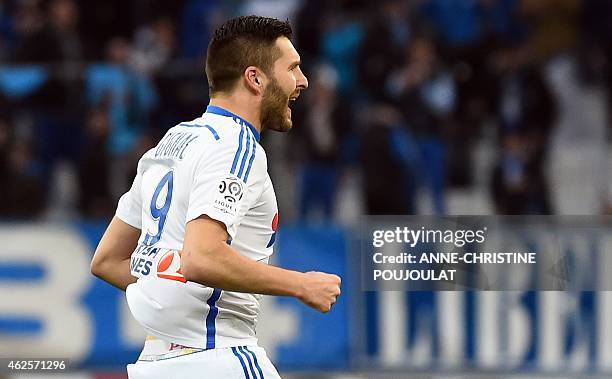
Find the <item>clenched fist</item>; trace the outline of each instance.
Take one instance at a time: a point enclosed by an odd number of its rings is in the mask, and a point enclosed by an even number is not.
[[[298,297],[302,302],[320,312],[324,313],[328,312],[336,301],[341,292],[340,289],[341,278],[336,275],[319,272],[306,272],[302,278],[302,289],[301,293]]]

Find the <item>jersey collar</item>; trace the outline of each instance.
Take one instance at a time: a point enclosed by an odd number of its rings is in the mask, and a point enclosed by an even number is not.
[[[208,105],[206,109],[206,113],[210,113],[228,117],[232,117],[237,122],[244,124],[249,127],[253,134],[255,138],[259,143],[260,139],[260,134],[254,126],[250,123],[244,119],[239,116],[220,107],[212,105]]]

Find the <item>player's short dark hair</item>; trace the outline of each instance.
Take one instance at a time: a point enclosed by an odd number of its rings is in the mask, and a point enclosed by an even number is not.
[[[216,29],[208,46],[206,62],[206,73],[208,80],[210,95],[220,92],[228,92],[232,90],[237,81],[242,75],[247,67],[255,66],[263,70],[266,74],[270,74],[274,63],[280,56],[280,50],[274,44],[277,38],[284,36],[291,39],[292,29],[288,21],[282,21],[272,18],[256,16],[241,16],[227,21]]]

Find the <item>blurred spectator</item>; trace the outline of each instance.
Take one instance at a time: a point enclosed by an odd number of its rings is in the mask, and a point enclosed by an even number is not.
[[[6,118],[0,118],[0,183],[9,183],[10,175],[9,156],[9,152],[12,134],[11,126]],[[0,215],[5,216],[8,214],[9,206],[10,205],[8,201],[2,201],[0,204]],[[8,199],[9,193],[7,186],[3,185],[0,188],[0,198],[4,199]]]
[[[368,122],[367,128],[361,139],[361,159],[363,174],[363,184],[367,214],[376,215],[415,214],[415,188],[416,168],[419,163],[419,153],[413,137],[403,123],[402,117],[398,110],[387,104],[374,106],[367,110]]]
[[[532,190],[531,182],[533,174],[528,172],[527,163],[528,165],[529,153],[526,147],[527,139],[516,133],[511,133],[503,137],[499,161],[494,171],[492,179],[492,190],[496,213],[504,215],[520,215],[527,211],[530,213],[543,213],[531,207],[532,202],[530,198],[535,195]]]
[[[357,80],[357,57],[358,49],[365,32],[363,23],[357,18],[358,14],[354,11],[339,13],[333,12],[333,9],[327,14],[321,38],[321,61],[330,63],[339,74],[337,86],[339,92],[344,96],[357,96],[359,87]]]
[[[612,108],[612,24],[607,17],[602,17],[602,15],[608,15],[612,14],[612,2],[605,0],[584,0],[581,23],[582,32],[580,49],[578,57],[582,62],[583,76],[588,82],[603,85],[607,93],[607,107],[608,129],[612,131],[612,115],[610,111]],[[607,134],[612,137],[612,132]]]
[[[78,8],[73,0],[53,0],[49,5],[49,32],[59,48],[60,57],[61,61],[80,62],[84,57],[83,50],[83,46],[80,35],[77,28],[79,19]]]
[[[35,218],[41,215],[44,210],[44,196],[43,183],[41,175],[40,162],[37,161],[33,151],[33,147],[26,141],[18,140],[9,145],[8,158],[7,180],[4,184],[6,193],[6,197],[3,199],[6,207],[4,217],[23,219],[28,219]]]
[[[411,31],[408,22],[408,3],[398,0],[383,0],[382,6],[378,7],[368,26],[362,43],[359,49],[357,61],[359,81],[368,94],[372,101],[378,102],[391,100],[384,84],[388,82],[388,75],[400,65],[404,58],[402,52],[406,50]]]
[[[88,36],[89,51],[91,52],[89,58],[93,60],[103,60],[105,56],[107,46],[110,40],[117,37],[129,38],[132,34],[136,25],[134,19],[145,10],[137,8],[139,2],[133,1],[127,2],[123,0],[105,0],[103,1],[90,1],[85,3],[80,2],[81,17],[80,18],[80,28],[82,35]]]
[[[132,66],[142,73],[146,73],[156,93],[155,106],[151,108],[149,128],[153,138],[161,138],[167,129],[190,117],[195,117],[203,112],[208,95],[208,85],[201,70],[194,70],[194,66],[177,63],[179,56],[176,25],[171,18],[161,17],[141,27],[136,34],[135,50],[131,57]],[[216,5],[192,0],[186,7],[183,17],[193,24],[181,26],[184,34],[189,34],[190,48],[200,48],[198,52],[190,52],[188,57],[199,57],[205,55],[206,49],[202,35],[198,34],[201,28],[208,25],[216,15],[202,13],[190,14],[186,12],[217,12]],[[202,63],[198,59],[196,67],[200,68]],[[187,43],[183,38],[182,42]]]
[[[447,146],[446,135],[452,123],[451,117],[455,106],[455,86],[451,74],[444,69],[431,40],[423,37],[415,37],[411,43],[408,51],[407,64],[391,74],[385,85],[401,110],[408,125],[415,137],[420,151],[422,164],[414,174],[418,176],[420,184],[424,185],[429,191],[433,201],[432,208],[436,214],[446,214],[445,196],[446,184]]]
[[[473,180],[472,155],[474,141],[490,108],[490,88],[491,80],[487,67],[487,58],[489,53],[488,38],[487,0],[454,1],[436,0],[425,0],[421,8],[421,14],[424,19],[424,23],[438,40],[441,56],[453,73],[456,85],[457,101],[455,109],[453,128],[449,130],[450,134],[448,155],[449,159],[448,179],[451,186],[464,187],[471,185]]]
[[[520,0],[482,0],[482,2],[487,19],[489,38],[488,44],[493,48],[498,47],[515,47],[524,41],[528,33],[528,26],[523,16],[520,11]]]
[[[431,0],[424,0],[422,7],[422,14],[429,21],[431,26],[439,36],[445,47],[452,51],[477,46],[485,38],[486,28],[485,14],[483,1],[479,0],[461,1]]]
[[[79,197],[78,206],[82,216],[93,218],[102,218],[112,215],[115,205],[115,201],[111,194],[110,187],[110,158],[107,147],[110,128],[108,111],[103,105],[93,109],[88,116],[84,141],[81,145],[82,149],[78,165]]]
[[[173,21],[168,18],[162,17],[149,24],[147,24],[137,30],[134,43],[133,52],[131,56],[131,64],[137,71],[147,74],[153,74],[159,71],[173,56],[175,52],[176,39]]]
[[[80,67],[85,57],[84,48],[85,44],[78,29],[79,15],[79,11],[74,0],[53,0],[49,5],[49,27],[48,32],[53,40],[59,51],[61,65],[56,68],[60,71],[59,75],[62,94],[57,94],[65,101],[64,105],[68,109],[75,110],[77,104],[81,105],[82,101],[82,81],[80,75],[74,75],[82,68]]]
[[[12,62],[21,63],[37,63],[54,62],[60,60],[60,50],[55,44],[56,42],[49,33],[45,30],[46,22],[45,16],[41,8],[41,2],[38,0],[19,0],[14,19],[15,21],[14,27],[15,29],[15,43]]]
[[[88,101],[93,105],[99,105],[103,102],[109,104],[110,120],[109,149],[114,162],[112,179],[117,181],[112,186],[114,195],[124,192],[127,187],[125,162],[123,158],[131,151],[143,130],[147,124],[149,115],[157,100],[157,94],[148,78],[132,69],[128,64],[131,48],[129,42],[121,38],[114,38],[109,43],[107,49],[107,62],[93,65],[88,69],[87,80]]]
[[[183,56],[187,58],[200,59],[205,56],[211,31],[215,25],[219,25],[221,21],[220,1],[216,0],[189,0],[184,7],[181,16],[181,28],[180,32],[181,50]]]
[[[295,110],[294,121],[298,126],[292,134],[293,143],[291,144],[292,154],[301,154],[300,160],[303,164],[301,171],[301,181],[299,207],[299,218],[307,221],[317,210],[321,210],[324,220],[332,221],[335,202],[335,198],[340,174],[345,137],[351,124],[349,105],[336,92],[337,74],[331,67],[323,65],[314,70],[309,90],[304,93],[300,99],[300,105]]]
[[[15,19],[16,43],[14,57],[14,62],[37,63],[55,63],[71,61],[79,61],[83,58],[81,38],[78,32],[77,25],[79,20],[78,9],[73,0],[54,0],[48,3],[47,14],[43,13],[41,2],[37,0],[20,0]]]
[[[549,58],[554,55],[574,47],[577,39],[577,30],[580,13],[580,0],[522,0],[520,6],[520,12],[532,28],[530,42],[530,49],[535,58],[541,60]]]
[[[12,6],[13,4],[6,0],[0,0],[0,62],[4,62],[9,60],[9,53],[11,50],[14,36],[13,25],[13,19],[11,16],[13,12]]]
[[[16,43],[13,61],[17,63],[43,63],[47,65],[38,68],[42,71],[38,75],[45,78],[33,92],[28,94],[27,102],[29,106],[35,105],[46,113],[41,118],[64,116],[74,118],[80,102],[82,89],[79,71],[83,56],[83,46],[82,39],[77,28],[79,17],[77,5],[73,0],[54,0],[47,3],[47,14],[43,13],[39,2],[35,0],[22,0],[16,14]],[[38,69],[31,65],[30,70]],[[24,85],[29,83],[25,80]]]
[[[548,180],[545,170],[546,157],[549,150],[551,129],[556,121],[556,105],[550,89],[545,81],[539,68],[529,63],[530,57],[525,49],[518,48],[500,54],[497,60],[497,67],[502,75],[499,103],[496,114],[501,136],[501,152],[492,179],[493,197],[497,212],[501,214],[551,214],[550,195]]]
[[[301,55],[304,68],[303,72],[310,72],[310,67],[314,66],[320,54],[324,15],[327,13],[327,9],[328,2],[324,0],[311,0],[302,2],[302,6],[297,12],[294,28],[296,45]]]

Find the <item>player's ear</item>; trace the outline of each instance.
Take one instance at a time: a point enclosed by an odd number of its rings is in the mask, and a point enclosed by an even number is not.
[[[250,66],[245,69],[244,74],[244,78],[246,86],[252,93],[258,95],[263,94],[266,79],[265,75],[261,70],[254,66]]]

